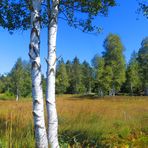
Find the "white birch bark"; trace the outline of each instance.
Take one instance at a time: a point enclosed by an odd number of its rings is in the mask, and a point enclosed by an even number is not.
[[[32,0],[31,17],[31,23],[32,27],[30,41],[30,49],[29,54],[32,66],[31,70],[32,80],[32,89],[33,103],[33,107],[34,125],[35,134],[36,146],[38,148],[48,148],[48,144],[46,131],[44,117],[44,111],[43,98],[43,94],[41,80],[41,74],[40,55],[40,20],[39,22],[40,14],[41,0]]]
[[[17,102],[19,99],[18,89],[17,87],[16,99]]]
[[[59,147],[58,138],[58,121],[56,108],[55,99],[55,83],[56,65],[56,43],[57,29],[58,11],[59,0],[52,0],[52,5],[49,16],[48,34],[48,50],[47,67],[47,82],[46,97],[46,101],[48,120],[48,140],[51,147],[52,148],[57,148]]]

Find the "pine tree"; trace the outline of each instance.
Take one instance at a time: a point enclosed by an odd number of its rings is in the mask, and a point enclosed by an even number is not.
[[[76,57],[75,57],[72,63],[72,74],[71,83],[72,93],[75,94],[83,93],[85,90],[84,85],[82,83],[82,71],[80,63],[78,58]]]
[[[85,89],[84,90],[86,94],[90,94],[92,91],[92,69],[89,64],[89,63],[85,61],[83,62],[81,68],[82,66],[82,84],[83,84]]]
[[[66,92],[68,85],[69,87],[68,77],[66,69],[66,66],[62,58],[58,63],[56,75],[56,91],[58,94],[62,94]]]
[[[66,65],[66,71],[68,78],[68,82],[69,86],[67,88],[66,92],[67,94],[71,94],[73,92],[72,88],[73,90],[72,85],[72,62],[69,60],[67,60],[65,67]]]

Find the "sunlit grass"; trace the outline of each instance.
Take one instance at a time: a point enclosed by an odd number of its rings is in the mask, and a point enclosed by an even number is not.
[[[77,147],[115,147],[124,148],[129,147],[146,148],[148,144],[148,97],[116,97],[94,98],[77,96],[67,95],[63,95],[61,96],[57,96],[57,105],[59,121],[59,137],[62,147],[66,147],[70,146]],[[0,101],[0,148],[10,147],[21,148],[25,147],[34,148],[34,136],[32,114],[32,102],[23,99],[17,102],[15,101]]]

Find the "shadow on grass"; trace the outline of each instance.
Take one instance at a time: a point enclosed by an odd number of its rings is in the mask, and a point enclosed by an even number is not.
[[[98,133],[98,136],[95,138],[89,137],[87,134],[87,133],[80,131],[66,131],[64,132],[59,135],[59,139],[61,147],[63,147],[63,145],[67,143],[67,146],[72,147],[79,147],[84,148],[88,147],[95,148],[105,148],[109,147],[101,143],[102,135],[102,133]]]

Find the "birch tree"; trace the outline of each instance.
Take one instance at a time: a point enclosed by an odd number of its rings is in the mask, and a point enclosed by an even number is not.
[[[41,78],[41,74],[40,53],[40,22],[41,16],[40,18],[41,6],[41,0],[33,0],[28,1],[24,0],[20,1],[15,0],[11,1],[5,0],[7,1],[1,1],[0,6],[1,15],[0,16],[0,24],[3,28],[7,28],[10,33],[14,31],[19,29],[24,30],[31,28],[30,42],[29,49],[29,54],[31,62],[31,68],[32,86],[33,106],[34,127],[35,131],[36,147],[41,148],[48,148],[48,144],[47,139],[45,124],[44,115],[43,94],[42,89]],[[31,19],[31,24],[30,22]]]
[[[30,40],[30,46],[29,54],[32,65],[31,71],[32,79],[32,87],[33,105],[33,109],[34,123],[35,133],[36,143],[37,147],[42,148],[47,148],[48,146],[46,131],[45,125],[44,114],[43,95],[41,75],[41,71],[40,54],[40,14],[41,4],[41,0],[32,0],[31,17],[31,24],[32,26]]]
[[[56,45],[57,29],[57,25],[59,9],[59,0],[51,0],[53,1],[47,0],[48,22],[48,51],[47,55],[48,55],[46,62],[47,60],[47,75],[46,94],[46,101],[48,120],[48,138],[51,148],[57,148],[59,147],[58,138],[58,133],[57,135],[58,127],[58,121],[56,108],[55,99],[55,83],[56,65]],[[51,4],[52,2],[52,6]]]
[[[125,81],[125,61],[123,53],[124,49],[123,45],[121,41],[121,40],[118,35],[113,34],[109,34],[106,39],[105,38],[104,45],[105,51],[103,56],[105,61],[105,66],[107,66],[111,67],[112,72],[111,81],[112,79],[111,86],[110,95],[114,95],[113,96],[120,90],[121,86]]]
[[[57,32],[58,20],[58,16],[63,19],[66,20],[69,25],[75,28],[78,28],[85,32],[99,31],[99,28],[92,24],[92,20],[93,21],[95,16],[97,16],[100,12],[100,14],[107,15],[108,9],[108,7],[116,5],[114,0],[101,1],[99,0],[88,1],[88,0],[81,1],[69,0],[58,1],[60,0],[47,0],[47,10],[48,37],[48,56],[46,60],[47,62],[47,83],[46,100],[48,119],[48,139],[51,146],[52,147],[58,147],[58,142],[57,133],[58,123],[56,110],[55,99],[55,82],[56,62],[56,40]],[[79,13],[85,14],[87,19],[81,18]]]
[[[94,76],[96,88],[95,92],[96,91],[97,92],[99,96],[103,96],[104,94],[103,85],[105,85],[104,80],[103,82],[104,78],[104,58],[98,55],[95,55],[93,59],[92,60],[92,65],[94,69]]]
[[[23,86],[22,87],[23,78],[22,80],[23,68],[23,64],[21,59],[19,58],[13,68],[12,67],[11,76],[12,82],[10,83],[12,83],[14,87],[13,88],[14,93],[16,97],[16,101],[18,101],[21,94],[22,93],[20,93]]]

